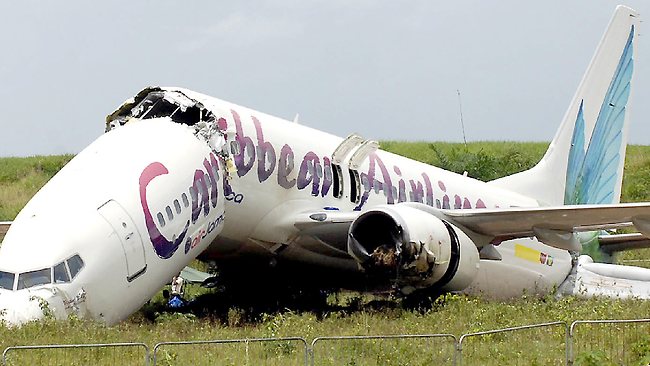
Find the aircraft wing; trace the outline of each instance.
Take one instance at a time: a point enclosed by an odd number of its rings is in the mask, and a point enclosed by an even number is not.
[[[495,245],[501,241],[520,237],[535,236],[544,243],[561,249],[580,250],[579,242],[569,233],[611,229],[634,225],[640,232],[647,233],[650,228],[650,203],[627,203],[625,204],[595,205],[571,205],[552,207],[520,208],[477,209],[461,210],[441,210],[441,213],[453,222],[478,234],[493,238]]]
[[[581,250],[581,245],[572,233],[579,232],[611,229],[635,225],[641,233],[650,233],[650,203],[633,203],[602,205],[576,205],[524,208],[464,209],[438,209],[419,203],[401,203],[396,205],[407,205],[429,213],[441,219],[452,223],[465,231],[480,246],[487,244],[498,244],[503,241],[516,238],[536,236],[539,240],[550,246],[570,250]],[[310,236],[341,251],[346,251],[348,229],[360,212],[319,211],[308,213],[301,213],[294,218],[294,226],[300,230],[299,236]],[[633,241],[647,243],[650,247],[650,239],[641,240],[634,237]],[[616,236],[611,241],[623,238]]]

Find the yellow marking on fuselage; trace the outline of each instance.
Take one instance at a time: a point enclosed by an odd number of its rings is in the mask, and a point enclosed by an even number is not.
[[[537,250],[519,244],[515,244],[515,256],[522,259],[532,262],[536,263],[540,263],[540,258],[541,252]]]

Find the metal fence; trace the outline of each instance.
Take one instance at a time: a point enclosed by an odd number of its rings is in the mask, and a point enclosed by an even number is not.
[[[23,346],[7,347],[2,354],[2,365],[164,365],[393,365],[413,364],[462,365],[597,364],[650,365],[650,319],[630,320],[582,320],[573,322],[569,328],[565,322],[544,323],[464,334],[458,339],[452,334],[384,335],[316,337],[309,346],[303,337],[237,339],[157,343],[151,351],[144,343],[124,343]]]
[[[421,335],[393,335],[316,337],[311,344],[311,365],[399,365],[410,364],[433,365],[454,365],[456,337],[450,334],[423,334]]]
[[[308,348],[305,339],[298,337],[287,337],[285,338],[261,338],[176,342],[162,342],[155,345],[153,349],[153,365],[271,365],[306,365],[308,361]]]
[[[570,326],[567,359],[567,365],[580,364],[605,364],[628,365],[650,365],[650,319],[637,319],[635,320],[582,320],[573,322]]]
[[[565,322],[546,323],[522,326],[465,334],[458,340],[457,355],[457,365],[529,365],[533,364],[548,365],[557,365],[565,362],[567,353],[567,326]]]
[[[17,346],[6,348],[2,355],[2,366],[29,365],[68,365],[72,366],[79,365],[105,365],[109,366],[122,365],[149,365],[149,347],[142,343],[112,343],[108,344],[51,345]]]

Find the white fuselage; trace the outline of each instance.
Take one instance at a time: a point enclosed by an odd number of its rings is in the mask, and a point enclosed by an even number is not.
[[[35,196],[15,220],[0,249],[0,275],[5,276],[0,285],[0,309],[7,309],[4,316],[12,324],[42,316],[42,306],[34,298],[44,299],[58,318],[74,313],[113,324],[137,310],[198,255],[221,264],[255,258],[302,265],[288,275],[309,280],[329,273],[338,275],[337,287],[355,287],[352,278],[362,272],[345,248],[333,248],[298,239],[298,229],[292,225],[295,213],[334,210],[341,212],[363,211],[381,205],[403,202],[420,202],[433,207],[458,209],[487,207],[538,206],[537,201],[483,182],[379,150],[365,155],[354,175],[348,171],[349,156],[343,156],[338,174],[333,171],[332,155],[342,138],[187,90],[181,92],[202,104],[218,119],[219,132],[201,140],[194,127],[174,122],[169,118],[134,119],[105,134],[80,153]],[[570,253],[546,246],[532,238],[501,243],[501,261],[482,260],[476,279],[469,289],[495,297],[515,296],[525,292],[544,292],[561,283],[572,269]],[[69,259],[79,255],[84,264],[79,271]],[[245,268],[254,274],[260,267]]]
[[[356,184],[348,173],[346,160],[342,163],[343,195],[335,198],[331,155],[343,139],[324,132],[186,90],[186,94],[208,106],[227,122],[228,129],[236,131],[240,154],[234,156],[237,170],[230,182],[233,194],[226,202],[226,219],[222,233],[208,249],[204,257],[229,258],[250,254],[274,257],[275,243],[289,243],[297,231],[278,232],[279,224],[288,219],[282,212],[310,212],[330,207],[342,211],[365,210],[378,205],[402,202],[420,202],[437,208],[526,207],[539,206],[535,200],[462,175],[457,174],[381,150],[371,153],[359,168],[360,198],[356,201],[351,200]],[[469,290],[500,298],[520,295],[524,292],[544,292],[561,283],[571,270],[571,257],[569,252],[549,247],[532,238],[504,242],[498,247],[502,261],[482,260],[477,278]],[[301,262],[305,261],[319,265],[330,263],[333,269],[358,270],[356,261],[328,260],[328,254],[317,254],[318,250],[307,248],[287,248],[276,254],[281,258]]]

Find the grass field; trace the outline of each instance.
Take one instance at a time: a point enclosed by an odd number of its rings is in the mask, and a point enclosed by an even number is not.
[[[317,313],[285,311],[251,318],[245,309],[232,308],[220,317],[198,318],[190,314],[175,314],[155,312],[163,300],[159,294],[148,308],[135,314],[127,321],[111,328],[89,321],[77,319],[61,322],[48,320],[10,329],[0,325],[0,350],[12,345],[66,343],[143,342],[150,345],[163,341],[301,336],[310,341],[317,336],[392,334],[443,333],[460,334],[512,326],[560,320],[569,322],[579,319],[647,318],[650,313],[650,301],[626,300],[533,297],[523,294],[520,298],[505,302],[496,302],[457,295],[449,295],[439,300],[432,309],[422,312],[388,306],[379,310],[371,306],[357,305],[361,298],[354,295],[335,301],[342,306]],[[388,141],[381,144],[384,149],[428,163],[483,179],[492,179],[532,167],[540,158],[548,146],[543,143],[482,142],[467,145],[443,143],[409,143]],[[10,158],[0,159],[0,220],[11,220],[37,190],[73,156]],[[526,338],[517,340],[519,347],[510,342],[491,342],[492,351],[476,355],[477,364],[499,364],[516,359],[522,364],[547,363],[540,352],[521,352],[527,342],[535,342],[535,349],[554,350],[558,348],[558,337],[546,338],[533,334]],[[628,150],[622,201],[650,201],[650,146],[630,146]],[[365,350],[369,356],[363,364],[427,364],[412,349],[392,348],[380,343],[375,343]],[[258,361],[271,353],[279,360],[271,364],[293,364],[288,360],[296,357],[296,348],[283,343],[272,347],[266,346],[254,355],[237,350],[220,360],[222,364],[243,364],[252,357]],[[164,352],[164,364],[179,364],[196,356],[196,349],[176,349]],[[347,350],[328,349],[324,352],[330,357],[321,364],[355,364],[345,358]],[[582,354],[582,364],[602,364],[607,362],[596,350]],[[622,254],[621,260],[650,260],[650,251],[644,250]],[[650,356],[650,349],[638,353],[638,361]],[[195,294],[205,291],[193,288]]]

